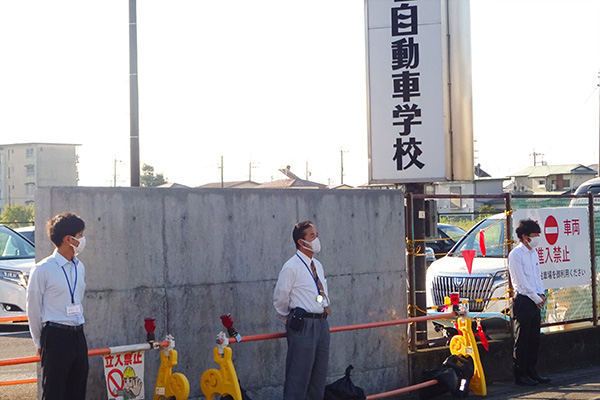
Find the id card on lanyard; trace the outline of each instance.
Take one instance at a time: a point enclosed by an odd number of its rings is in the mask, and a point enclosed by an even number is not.
[[[329,304],[328,303],[326,294],[325,294],[323,290],[322,292],[319,286],[319,279],[317,274],[316,273],[316,266],[315,268],[315,272],[314,276],[310,269],[306,263],[300,256],[301,255],[296,254],[305,266],[307,270],[311,276],[315,284],[317,291],[316,302],[320,305],[326,308]]]

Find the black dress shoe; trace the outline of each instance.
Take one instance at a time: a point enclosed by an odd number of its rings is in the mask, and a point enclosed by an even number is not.
[[[528,386],[535,386],[539,383],[535,380],[534,380],[528,376],[518,376],[520,377],[515,377],[515,382],[517,385]]]
[[[532,380],[539,382],[537,383],[543,383],[543,384],[552,382],[551,381],[551,379],[547,377],[543,377],[539,375],[535,374],[537,375],[529,376]]]

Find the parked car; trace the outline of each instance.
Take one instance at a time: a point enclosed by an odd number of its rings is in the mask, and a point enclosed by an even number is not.
[[[469,299],[469,308],[471,315],[477,314],[478,318],[482,318],[482,323],[486,332],[500,331],[503,335],[507,330],[508,318],[506,314],[508,310],[508,301],[490,301],[486,299],[504,297],[506,293],[506,270],[508,253],[505,237],[505,214],[501,213],[487,218],[481,221],[468,231],[456,244],[446,256],[433,262],[429,267],[426,274],[427,307],[440,306],[444,305],[444,298],[454,292],[458,292],[461,299]],[[453,321],[435,320],[434,324],[437,330],[444,329],[449,337],[455,333]],[[473,260],[471,273],[469,275],[462,250],[475,250],[476,255]],[[486,253],[485,258],[481,256],[479,233],[481,229],[485,229],[485,243]],[[484,299],[484,301],[476,301],[476,299]]]
[[[430,239],[437,239],[435,240],[430,240],[426,241],[426,246],[431,249],[432,249],[436,259],[438,259],[446,255],[458,241],[458,240],[464,236],[466,232],[461,228],[454,225],[442,223],[437,223],[437,235]]]
[[[24,237],[32,243],[34,244],[35,242],[35,228],[34,226],[30,226],[28,227],[24,227],[16,228],[15,231]]]
[[[433,249],[429,247],[426,247],[425,250],[425,255],[426,265],[428,266],[433,262],[436,260],[435,254]]]
[[[585,195],[589,192],[595,195],[600,194],[600,178],[594,178],[584,182],[578,187],[574,193],[574,195]],[[573,198],[570,203],[570,206],[588,206],[588,199],[583,197],[579,198]],[[600,204],[600,197],[594,197],[594,204],[596,205]]]
[[[26,315],[26,292],[30,271],[35,263],[35,249],[33,244],[23,237],[11,229],[3,225],[0,225],[0,317],[18,317]]]

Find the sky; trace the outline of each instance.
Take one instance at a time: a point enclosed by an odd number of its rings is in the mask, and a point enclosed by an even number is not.
[[[277,170],[288,165],[300,177],[326,184],[341,184],[341,160],[343,155],[344,183],[355,186],[368,182],[367,92],[364,0],[137,0],[140,148],[140,159],[172,182],[193,186],[220,181],[222,156],[224,181],[248,180],[263,182],[284,178]],[[600,0],[472,0],[471,5],[472,74],[475,163],[494,176],[502,177],[533,164],[533,154],[549,164],[597,164],[599,149]],[[79,185],[89,186],[130,185],[128,0],[0,0],[0,143],[48,142],[80,144]]]

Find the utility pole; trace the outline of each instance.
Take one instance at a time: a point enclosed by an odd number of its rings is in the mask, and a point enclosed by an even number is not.
[[[541,153],[537,153],[536,154],[535,149],[533,149],[533,153],[529,155],[532,156],[533,156],[534,160],[534,164],[532,165],[537,166],[536,156],[543,156],[545,155]]]
[[[341,149],[340,147],[341,165],[341,185],[345,184],[344,183],[343,181],[344,173],[344,167],[343,154],[349,152],[347,151],[343,151],[342,147]]]
[[[137,59],[137,27],[136,4],[136,0],[129,0],[129,47],[130,69],[130,133],[131,187],[140,187],[139,143],[139,118],[138,95],[138,82]]]
[[[114,166],[113,183],[113,187],[116,187],[117,185],[117,165],[118,161],[119,163],[123,161],[117,160],[115,157],[114,162]]]
[[[221,188],[224,188],[224,174],[223,172],[224,168],[223,161],[223,156],[221,156],[221,160],[220,167],[218,167],[221,171]]]
[[[309,170],[309,164],[307,160],[306,163],[306,178],[304,179],[309,180],[310,173]]]
[[[249,163],[249,181],[253,180],[252,179],[251,176],[252,170],[253,168],[257,168],[257,166],[255,162],[254,164],[251,160]]]
[[[599,147],[599,151],[598,155],[599,159],[598,160],[598,175],[600,178],[600,146]],[[600,89],[599,90],[599,129],[600,127]],[[599,71],[598,75],[599,81],[600,79],[600,73]],[[600,83],[596,85],[600,88],[600,84]],[[599,143],[600,144],[600,140]],[[599,136],[600,138],[600,135]]]

